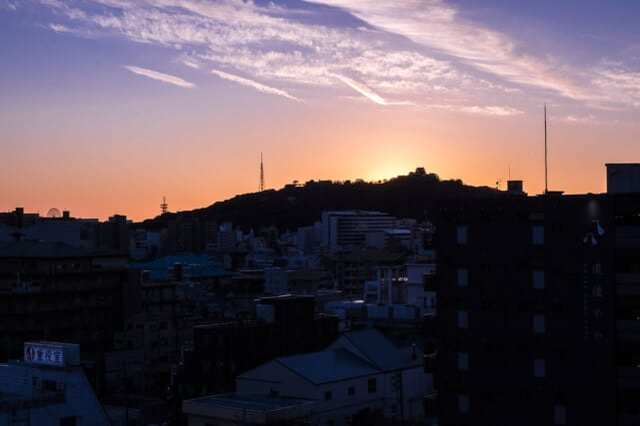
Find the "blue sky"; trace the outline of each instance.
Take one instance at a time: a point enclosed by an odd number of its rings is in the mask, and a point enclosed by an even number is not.
[[[122,0],[68,1],[55,0],[23,1],[3,0],[1,19],[5,53],[2,64],[7,73],[2,82],[10,88],[31,77],[22,70],[41,70],[43,65],[59,71],[55,78],[69,76],[69,84],[82,86],[82,66],[88,61],[99,61],[105,67],[135,66],[139,75],[173,84],[177,82],[166,75],[186,81],[185,89],[197,85],[178,75],[190,76],[190,69],[215,69],[214,76],[265,93],[297,99],[308,90],[340,86],[342,90],[378,103],[509,115],[518,114],[531,95],[564,105],[578,105],[585,120],[587,109],[600,111],[638,106],[640,95],[637,87],[640,31],[637,24],[640,5],[632,1],[581,1],[547,2],[411,0],[379,2],[371,0],[279,1],[252,2],[237,0],[160,0],[126,1]],[[69,54],[52,58],[46,55],[50,42],[65,46]],[[105,86],[122,81],[116,77],[103,79]],[[489,96],[496,105],[489,105]]]

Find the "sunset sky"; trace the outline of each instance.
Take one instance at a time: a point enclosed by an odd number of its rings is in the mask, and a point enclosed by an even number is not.
[[[0,0],[0,212],[19,206],[44,214],[51,207],[70,210],[74,216],[105,218],[118,212],[137,220],[157,215],[164,195],[172,211],[202,207],[234,195],[258,190],[260,152],[264,153],[267,188],[278,188],[294,180],[327,179],[384,179],[422,167],[445,178],[459,178],[469,184],[495,186],[497,179],[524,179],[526,191],[533,195],[543,190],[543,103],[549,106],[550,188],[570,192],[603,192],[605,185],[604,162],[640,162],[640,0],[568,0],[528,1],[498,0],[253,0]]]

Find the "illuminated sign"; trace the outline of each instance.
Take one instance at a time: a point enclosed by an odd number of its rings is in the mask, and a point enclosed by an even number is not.
[[[25,343],[24,348],[24,361],[29,363],[54,366],[60,367],[65,366],[64,348],[61,346],[43,343]]]

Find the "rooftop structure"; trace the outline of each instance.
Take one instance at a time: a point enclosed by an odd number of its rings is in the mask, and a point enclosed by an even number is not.
[[[606,163],[607,177],[607,193],[640,193],[640,163]]]

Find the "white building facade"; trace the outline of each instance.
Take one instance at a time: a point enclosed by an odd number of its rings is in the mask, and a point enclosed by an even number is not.
[[[364,246],[368,234],[379,232],[394,228],[396,221],[394,217],[382,212],[368,211],[335,211],[323,212],[321,221],[322,231],[322,244],[331,251],[335,251],[352,247]]]

